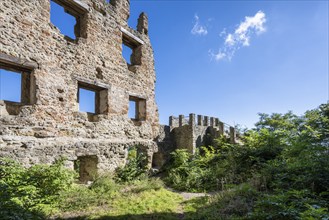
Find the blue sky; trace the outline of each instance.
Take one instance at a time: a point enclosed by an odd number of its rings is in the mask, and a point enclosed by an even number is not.
[[[21,86],[21,74],[19,73],[14,72],[1,69],[0,76],[0,100],[7,100],[15,102],[20,102],[21,96],[20,92]]]
[[[251,128],[258,119],[257,113],[284,113],[291,109],[297,115],[328,101],[328,50],[328,1],[172,1],[150,1],[131,0],[131,14],[128,23],[135,28],[139,14],[143,11],[149,16],[149,33],[154,51],[157,77],[156,90],[156,98],[159,108],[160,120],[161,124],[167,124],[169,115],[174,115],[194,113],[218,117],[223,121],[231,125],[240,124]],[[63,21],[63,17],[58,13],[51,17],[53,23],[61,22],[67,25],[74,25],[74,21]],[[4,82],[4,75],[1,70],[1,83]],[[4,96],[2,83],[0,96]]]
[[[167,123],[169,115],[174,115],[194,113],[218,117],[223,121],[230,124],[240,124],[251,128],[258,119],[257,113],[285,113],[290,110],[297,114],[301,114],[328,101],[328,1],[153,1],[136,1],[131,1],[131,15],[129,21],[130,25],[135,27],[137,17],[141,11],[145,11],[149,18],[149,33],[154,50],[157,76],[156,95],[160,116],[160,122]],[[239,27],[245,25],[246,16],[253,18],[260,11],[264,13],[266,21],[262,23],[263,31],[256,28],[261,22],[251,25],[247,31],[249,35],[249,46],[243,46],[243,41],[237,42],[233,49],[235,53],[228,59],[216,60],[213,54],[218,54],[219,50],[225,50],[225,41],[229,33],[234,34]],[[198,20],[199,31],[192,31]]]

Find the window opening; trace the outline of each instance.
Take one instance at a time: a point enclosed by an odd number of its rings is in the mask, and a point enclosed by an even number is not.
[[[96,113],[95,109],[96,107],[96,103],[95,101],[96,95],[95,91],[90,90],[82,88],[79,88],[79,111],[83,112]]]
[[[21,73],[16,72],[7,70],[5,69],[0,69],[0,100],[4,100],[14,102],[21,102],[21,79],[22,81]]]
[[[122,55],[128,65],[131,65],[131,57],[133,53],[132,47],[131,49],[129,46],[128,46],[124,44],[122,44]]]
[[[52,23],[56,26],[65,37],[68,40],[74,41],[75,40],[79,37],[81,36],[80,31],[80,26],[81,28],[80,22],[83,14],[77,9],[70,7],[68,2],[60,0],[51,0],[50,3],[50,19]]]
[[[31,87],[31,74],[29,70],[18,67],[13,66],[0,63],[0,80],[1,86],[0,93],[0,99],[5,101],[22,104],[31,104],[32,100],[31,93],[32,95],[31,89],[34,89],[34,86]]]
[[[128,64],[128,68],[133,71],[133,70],[129,68],[130,67],[137,65],[141,65],[142,53],[141,48],[142,50],[142,44],[140,44],[140,43],[129,36],[127,34],[123,33],[122,46],[122,55],[126,62]]]
[[[146,118],[146,101],[147,100],[136,97],[130,96],[129,99],[129,105],[128,114],[129,118],[130,118],[135,121],[144,121]]]
[[[136,113],[136,106],[137,104],[135,100],[129,100],[129,110],[128,112],[129,118],[133,119],[137,119],[136,116],[137,116]]]
[[[78,97],[77,97],[79,105],[79,111],[84,112],[86,112],[92,115],[105,114],[108,112],[108,90],[105,88],[83,82],[78,82]],[[97,121],[97,118],[90,117],[92,118],[88,120],[95,121]]]
[[[17,66],[0,62],[0,100],[4,100],[6,110],[9,115],[18,115],[20,112],[22,106],[30,104],[35,101],[35,92],[34,94],[35,88],[35,81],[31,76],[31,70],[29,70],[20,66]]]

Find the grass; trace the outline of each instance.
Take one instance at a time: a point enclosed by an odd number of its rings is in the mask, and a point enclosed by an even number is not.
[[[148,179],[136,181],[130,183],[120,184],[115,182],[110,178],[104,177],[97,180],[89,187],[82,185],[76,185],[68,192],[64,193],[57,212],[51,214],[53,219],[128,219],[176,219],[183,210],[181,203],[182,203],[183,199],[178,193],[171,192],[164,188],[162,181],[158,179]]]
[[[77,185],[70,191],[62,195],[62,200],[56,214],[52,215],[51,219],[95,219],[99,220],[106,219],[130,219],[134,220],[155,219],[159,220],[184,219],[244,219],[250,210],[258,194],[252,187],[247,184],[243,184],[236,187],[221,192],[211,196],[199,197],[184,201],[183,197],[178,193],[166,189],[160,179],[154,178],[145,179],[132,182],[119,184],[112,179],[105,177],[97,180],[89,187],[82,185]]]
[[[116,198],[111,205],[111,209],[101,215],[110,216],[135,215],[140,215],[145,214],[150,215],[154,213],[178,213],[179,211],[180,203],[182,202],[182,198],[177,194],[169,191],[163,188],[155,190],[154,189],[148,190],[138,193],[125,193]]]
[[[184,212],[187,213],[184,219],[246,219],[246,217],[251,211],[253,203],[256,199],[258,195],[255,189],[253,189],[250,185],[246,184],[242,184],[226,190],[217,193],[217,194],[207,197],[201,197],[192,199],[185,202],[184,207],[185,207]]]

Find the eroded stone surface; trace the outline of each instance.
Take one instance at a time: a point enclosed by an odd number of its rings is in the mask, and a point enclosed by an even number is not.
[[[153,157],[153,165],[155,168],[159,168],[163,166],[170,157],[170,153],[177,149],[186,149],[189,153],[194,154],[196,153],[198,148],[202,146],[215,146],[215,140],[223,135],[227,138],[230,138],[231,143],[238,143],[235,128],[228,125],[222,122],[217,118],[207,116],[199,115],[196,116],[193,112],[189,116],[179,115],[179,117],[169,116],[169,126],[160,125],[160,130],[158,138],[157,137],[158,152],[155,153]]]
[[[0,156],[10,157],[18,160],[27,165],[37,163],[50,163],[62,156],[67,157],[71,162],[81,156],[96,155],[98,160],[97,168],[104,171],[111,170],[125,162],[128,147],[138,145],[142,146],[151,161],[153,152],[157,150],[154,140],[159,134],[158,110],[155,101],[155,75],[153,53],[149,38],[146,15],[142,14],[139,20],[138,31],[128,26],[127,21],[129,14],[129,0],[113,0],[111,4],[101,0],[80,0],[87,10],[80,19],[80,37],[74,42],[67,40],[57,27],[50,22],[50,0],[1,0],[0,5],[0,52],[3,56],[16,58],[21,62],[33,63],[37,64],[31,72],[32,97],[29,104],[15,107],[16,114],[7,113],[12,106],[0,101]],[[107,106],[102,106],[102,114],[92,115],[79,111],[79,106],[77,98],[78,86],[80,80],[98,86],[104,86],[107,96],[101,95],[106,98]],[[122,41],[123,37],[122,28],[143,42],[136,50],[135,56],[140,56],[140,65],[128,66],[122,55]],[[146,119],[136,124],[128,116],[129,98],[133,94],[146,99]],[[5,64],[3,59],[1,65]]]

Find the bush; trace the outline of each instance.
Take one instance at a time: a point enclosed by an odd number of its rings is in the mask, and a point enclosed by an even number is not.
[[[212,172],[211,167],[212,169],[211,162],[214,159],[215,153],[214,149],[211,147],[202,147],[202,154],[198,151],[194,157],[185,150],[179,149],[171,153],[172,158],[166,170],[168,176],[164,179],[169,185],[178,190],[189,191],[195,192],[196,191],[204,191],[212,189],[216,186],[216,181]]]
[[[256,189],[254,189],[251,185],[247,184],[243,184],[232,187],[231,189],[222,191],[210,197],[206,197],[196,198],[192,200],[186,202],[186,210],[191,212],[187,214],[186,219],[245,219],[248,214],[252,211],[253,206],[259,195]]]
[[[72,171],[65,169],[63,165],[64,160],[58,160],[52,165],[36,165],[29,168],[25,168],[13,161],[8,159],[1,159],[0,164],[0,185],[1,189],[0,194],[0,214],[5,219],[15,219],[19,218],[28,219],[33,219],[42,218],[42,214],[47,214],[53,210],[56,206],[58,201],[59,195],[61,191],[69,189],[74,181],[75,173]]]
[[[290,190],[285,192],[277,192],[273,194],[264,194],[257,202],[254,208],[253,212],[250,216],[250,218],[255,219],[329,219],[328,209],[326,208],[327,202],[311,193],[306,190],[299,191],[297,190]]]
[[[61,211],[76,211],[87,210],[89,206],[90,207],[94,207],[101,206],[110,202],[110,199],[113,194],[113,190],[110,191],[105,193],[97,187],[97,189],[95,188],[91,189],[84,185],[74,185],[74,186],[60,195],[60,202],[58,206]]]
[[[95,181],[91,184],[89,188],[94,191],[98,193],[109,193],[114,191],[118,191],[120,187],[119,186],[115,181],[113,178],[113,175],[109,174],[105,174],[96,178]]]
[[[298,117],[290,112],[286,114],[260,114],[260,121],[256,124],[256,128],[245,132],[242,137],[243,145],[231,145],[223,136],[213,142],[214,147],[202,147],[194,157],[183,150],[177,150],[173,153],[170,164],[167,168],[166,183],[176,189],[184,191],[198,191],[221,190],[225,191],[238,185],[249,184],[262,195],[251,203],[243,198],[227,201],[223,197],[219,203],[214,202],[215,206],[219,204],[229,207],[232,202],[243,211],[245,206],[250,209],[244,218],[263,219],[327,219],[329,206],[329,143],[329,104],[323,104],[319,108],[307,112],[302,116]],[[245,215],[233,208],[230,217]],[[221,212],[226,212],[225,209],[220,208]],[[226,192],[225,196],[230,197]]]
[[[146,158],[143,153],[138,153],[136,147],[134,147],[129,150],[128,155],[128,160],[125,166],[123,167],[118,167],[116,170],[115,175],[115,179],[119,182],[130,182],[137,179],[141,179],[147,177],[147,172],[148,170],[146,164]]]

